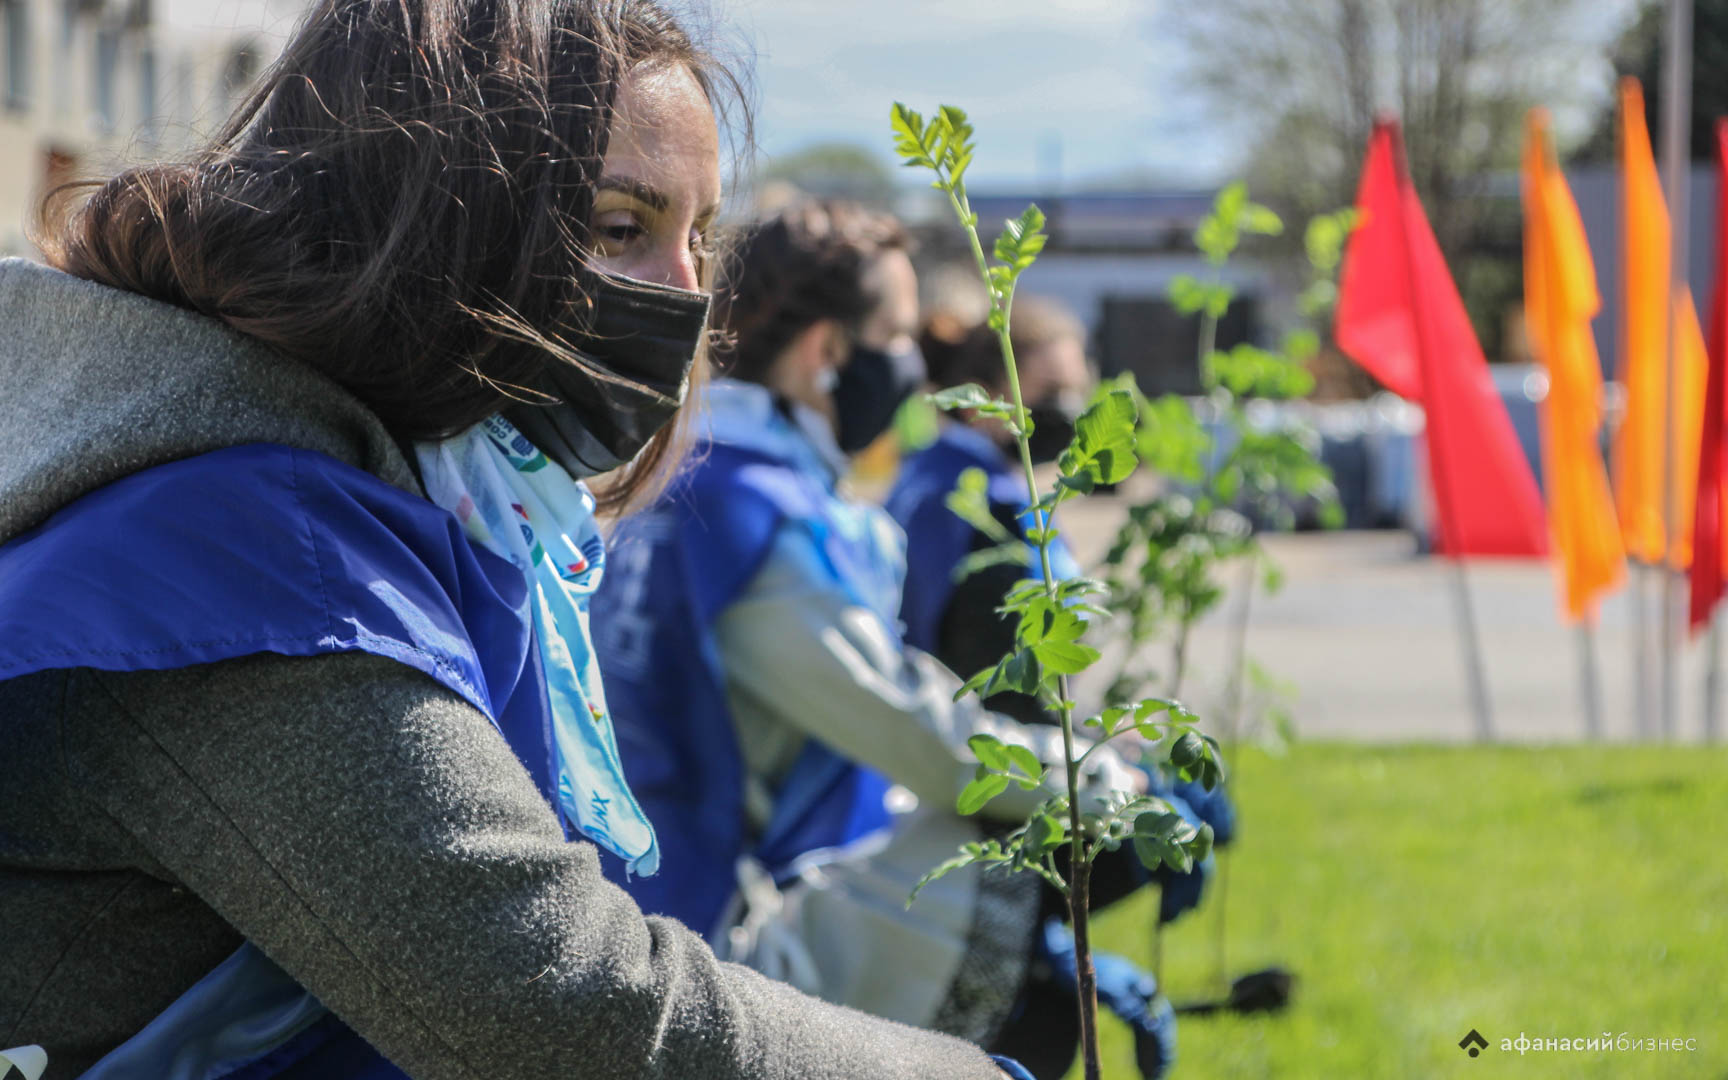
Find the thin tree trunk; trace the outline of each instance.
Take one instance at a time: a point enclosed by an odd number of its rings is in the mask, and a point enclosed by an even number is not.
[[[1102,1080],[1101,1060],[1097,1024],[1097,985],[1090,944],[1089,907],[1090,864],[1082,858],[1071,863],[1070,914],[1075,936],[1078,986],[1078,1001],[1085,1080]]]

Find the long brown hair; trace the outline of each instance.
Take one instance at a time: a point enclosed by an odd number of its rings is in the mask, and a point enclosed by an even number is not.
[[[713,320],[721,334],[720,365],[726,375],[747,381],[764,382],[780,354],[807,327],[830,318],[850,331],[868,317],[881,300],[868,288],[867,279],[873,260],[888,250],[909,250],[911,238],[898,220],[890,215],[844,200],[810,200],[791,205],[768,219],[744,227],[736,238],[715,296]]]
[[[741,84],[655,0],[316,0],[284,51],[217,135],[181,162],[146,165],[70,188],[96,189],[80,204],[61,189],[44,201],[36,240],[52,264],[69,273],[205,313],[325,374],[363,400],[400,439],[430,439],[458,433],[514,400],[536,400],[548,364],[571,363],[606,381],[571,343],[587,322],[588,228],[618,84],[632,67],[660,61],[688,66],[713,102],[719,87],[745,113]],[[651,484],[677,438],[671,425],[600,493],[603,509],[617,509]]]

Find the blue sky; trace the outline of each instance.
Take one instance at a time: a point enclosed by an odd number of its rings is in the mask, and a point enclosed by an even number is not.
[[[1219,127],[1200,98],[1181,84],[1179,55],[1159,29],[1159,12],[1169,5],[1205,0],[669,0],[676,10],[702,12],[693,22],[700,35],[706,20],[723,53],[741,58],[756,87],[758,147],[771,158],[823,140],[864,144],[891,160],[886,116],[896,98],[927,113],[943,102],[969,110],[982,148],[968,176],[976,189],[1023,189],[1051,181],[1057,170],[1069,186],[1136,173],[1172,186],[1200,186],[1221,180],[1236,167],[1244,133]],[[178,28],[249,25],[286,33],[300,7],[300,0],[160,0],[166,21]],[[1591,0],[1580,7],[1589,16],[1555,32],[1589,40],[1606,40],[1630,10],[1634,0]],[[1607,90],[1606,70],[1581,70],[1580,83]]]
[[[756,45],[754,72],[759,93],[758,138],[763,152],[774,156],[826,138],[862,143],[890,156],[887,113],[896,98],[927,113],[943,102],[966,108],[977,127],[981,151],[969,174],[975,187],[1020,187],[1051,177],[1059,154],[1061,174],[1070,180],[1145,170],[1178,182],[1205,182],[1226,169],[1233,146],[1207,125],[1200,104],[1174,84],[1172,50],[1150,33],[1158,3],[1145,0],[720,0],[714,14]]]
[[[896,98],[928,114],[940,102],[966,107],[978,130],[980,154],[968,174],[974,188],[1024,188],[1051,179],[1059,140],[1062,177],[1071,185],[1137,173],[1175,187],[1219,182],[1237,167],[1246,132],[1220,126],[1201,98],[1182,84],[1180,54],[1159,28],[1161,9],[1204,0],[713,0],[715,17],[754,43],[760,148],[770,156],[829,139],[862,143],[890,156],[886,114]],[[1575,42],[1607,42],[1626,20],[1636,0],[1585,0],[1556,36]],[[1581,65],[1575,76],[1583,93],[1605,99],[1610,74],[1605,62]],[[1564,129],[1581,128],[1589,117],[1579,110],[1560,110],[1555,120]]]

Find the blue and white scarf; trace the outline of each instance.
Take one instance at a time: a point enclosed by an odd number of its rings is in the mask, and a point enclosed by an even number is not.
[[[654,831],[626,783],[590,635],[589,603],[603,576],[604,548],[594,515],[595,501],[589,489],[544,455],[505,419],[496,415],[464,433],[440,442],[415,445],[428,499],[457,517],[471,541],[519,566],[529,581],[528,605],[545,674],[550,708],[559,809],[585,836],[625,859],[632,874],[653,875],[660,860]]]

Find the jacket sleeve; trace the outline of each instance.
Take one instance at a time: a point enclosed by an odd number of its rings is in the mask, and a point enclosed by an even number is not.
[[[932,805],[949,806],[973,775],[977,763],[966,742],[973,734],[986,733],[1033,749],[1047,765],[1062,761],[1060,729],[1044,724],[1026,724],[984,709],[972,698],[953,700],[962,681],[933,657],[902,642],[873,610],[855,603],[817,567],[807,536],[786,528],[746,590],[717,620],[715,634],[734,709],[819,739],[844,756],[873,767]],[[1144,775],[1128,767],[1106,746],[1088,760],[1084,792],[1100,801],[1110,790],[1144,786]],[[986,807],[985,814],[1005,820],[1020,820],[1051,792],[1011,788]],[[1056,770],[1051,770],[1051,791],[1061,782]]]
[[[698,938],[672,921],[644,917],[625,894],[602,878],[594,845],[565,842],[551,809],[485,716],[420,673],[383,658],[343,653],[310,659],[263,655],[170,672],[75,672],[62,714],[66,767],[85,794],[136,837],[163,873],[190,889],[409,1074],[421,1080],[624,1078],[695,1080],[1000,1078],[996,1067],[974,1046],[817,1002],[736,966],[720,964]]]

